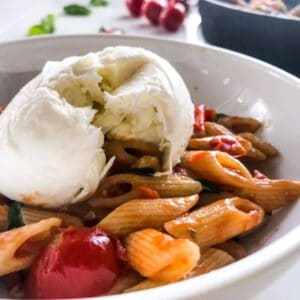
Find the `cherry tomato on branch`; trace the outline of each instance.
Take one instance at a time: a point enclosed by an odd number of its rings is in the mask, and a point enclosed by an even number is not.
[[[125,265],[124,260],[124,252],[120,242],[98,228],[77,228],[71,227],[66,229],[62,229],[53,243],[44,249],[34,263],[28,275],[26,283],[26,296],[29,298],[38,298],[43,299],[48,298],[69,298],[88,297],[102,295],[108,292],[115,283],[123,270]]]

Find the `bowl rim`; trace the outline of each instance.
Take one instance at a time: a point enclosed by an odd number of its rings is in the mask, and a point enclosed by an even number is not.
[[[185,298],[196,296],[200,293],[205,293],[223,287],[230,285],[264,270],[270,266],[295,253],[300,250],[300,224],[299,224],[277,240],[241,260],[210,273],[197,277],[160,287],[154,288],[144,291],[130,292],[132,293],[117,295],[100,296],[84,299],[131,300],[139,300],[166,299],[162,296],[170,296],[174,299],[180,299],[183,294]],[[300,96],[300,79],[279,68],[255,58],[229,50],[214,46],[201,44],[188,43],[180,41],[173,41],[156,38],[142,37],[126,35],[122,36],[118,35],[86,34],[68,35],[48,36],[18,39],[2,42],[0,42],[0,48],[13,44],[22,46],[22,44],[42,43],[45,41],[59,41],[65,39],[105,39],[113,41],[118,41],[122,44],[126,44],[126,41],[138,40],[142,46],[144,41],[150,40],[154,43],[172,44],[181,47],[196,47],[201,50],[212,52],[216,55],[223,55],[249,63],[254,64],[262,71],[267,72],[278,77],[299,89]],[[214,0],[204,0],[208,2]],[[226,277],[223,275],[226,271]]]
[[[300,24],[300,18],[289,15],[289,17],[288,17],[284,15],[277,14],[279,15],[269,14],[254,10],[248,9],[245,7],[229,3],[224,2],[221,0],[200,0],[199,3],[200,8],[201,6],[201,2],[207,2],[214,5],[221,7],[225,9],[232,10],[237,12],[244,13],[250,15],[254,15],[261,18],[262,17],[266,17],[275,20],[275,19],[280,20],[284,20],[287,24],[287,22],[295,24],[298,23]],[[201,15],[201,11],[200,9],[200,13]]]

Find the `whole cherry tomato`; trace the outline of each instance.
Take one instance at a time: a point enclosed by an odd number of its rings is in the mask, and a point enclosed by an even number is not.
[[[159,24],[159,20],[160,14],[163,9],[163,4],[161,1],[155,0],[149,0],[144,3],[142,7],[142,13],[153,25],[157,25]]]
[[[30,271],[26,281],[26,296],[29,298],[72,298],[96,296],[104,294],[110,290],[117,280],[125,265],[123,253],[120,253],[120,243],[98,228],[77,228],[71,227],[66,229],[62,229],[54,242],[44,249],[34,263]]]
[[[136,17],[140,16],[141,14],[141,9],[144,2],[144,0],[126,0],[126,4],[128,9],[133,16]]]
[[[175,3],[177,4],[170,4],[165,7],[162,11],[160,15],[160,19],[159,21],[162,26],[169,31],[177,31],[182,24],[184,20],[185,16],[185,10],[184,6],[180,3]]]

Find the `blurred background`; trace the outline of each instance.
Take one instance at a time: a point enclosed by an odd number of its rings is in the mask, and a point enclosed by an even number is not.
[[[300,77],[300,0],[26,0],[0,0],[0,41],[43,35],[80,34],[123,34],[156,37],[160,38],[185,41],[191,43],[208,43],[230,49],[256,57],[282,68]]]

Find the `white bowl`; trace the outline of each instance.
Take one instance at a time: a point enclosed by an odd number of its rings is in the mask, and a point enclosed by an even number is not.
[[[153,51],[169,60],[183,76],[195,102],[204,103],[225,113],[252,116],[265,121],[265,127],[262,135],[279,148],[282,156],[262,166],[262,170],[273,177],[291,178],[300,180],[300,152],[298,152],[300,119],[300,80],[274,67],[243,55],[209,46],[202,46],[152,39],[123,36],[82,35],[80,36],[63,36],[21,40],[0,44],[0,87],[1,103],[5,105],[25,82],[32,78],[42,67],[47,60],[56,60],[72,55],[80,55],[92,51],[96,51],[108,46],[121,45],[140,46]],[[104,297],[108,300],[199,299],[235,299],[239,294],[241,299],[251,299],[275,279],[299,258],[300,240],[300,228],[299,224],[300,206],[299,202],[276,213],[270,222],[257,233],[247,238],[245,242],[253,254],[233,264],[199,277],[162,287],[128,294]],[[3,290],[0,297],[5,295]]]

